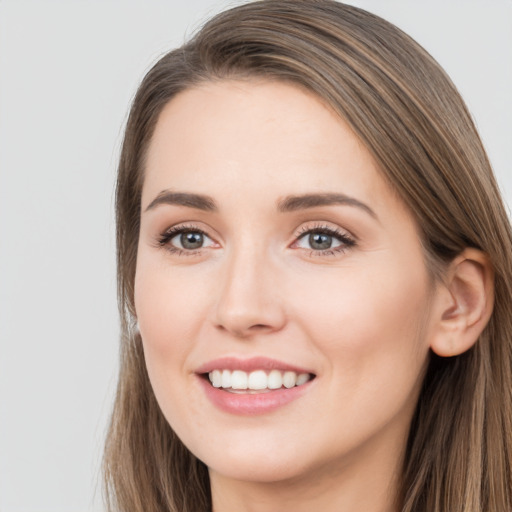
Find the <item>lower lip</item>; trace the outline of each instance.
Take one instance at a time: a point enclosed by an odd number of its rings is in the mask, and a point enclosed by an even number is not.
[[[301,397],[309,388],[312,380],[300,386],[296,386],[292,388],[283,388],[267,392],[253,394],[233,393],[226,391],[221,388],[214,388],[209,381],[202,377],[198,377],[205,391],[206,395],[213,404],[224,412],[240,415],[253,415],[264,414],[276,410]]]

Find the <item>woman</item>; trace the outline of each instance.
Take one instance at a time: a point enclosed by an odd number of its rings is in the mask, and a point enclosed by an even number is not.
[[[121,155],[117,193],[119,291],[123,324],[122,361],[118,391],[104,459],[112,509],[136,511],[269,510],[461,511],[508,510],[512,507],[512,476],[511,245],[510,227],[486,156],[465,105],[447,76],[424,50],[394,26],[362,10],[327,0],[252,2],[214,17],[189,43],[163,57],[145,77],[133,103]]]

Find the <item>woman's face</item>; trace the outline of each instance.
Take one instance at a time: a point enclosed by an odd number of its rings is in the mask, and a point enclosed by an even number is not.
[[[371,467],[391,470],[402,452],[419,390],[434,324],[429,312],[435,291],[428,277],[415,222],[396,194],[387,186],[371,156],[347,126],[315,97],[292,85],[275,82],[221,81],[197,86],[178,95],[162,111],[150,146],[142,195],[141,227],[135,284],[135,303],[149,376],[163,414],[186,446],[210,468],[211,476],[266,482]]]

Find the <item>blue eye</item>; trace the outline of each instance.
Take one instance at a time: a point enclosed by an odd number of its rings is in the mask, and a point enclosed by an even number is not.
[[[179,241],[180,248],[191,250],[201,248],[204,243],[204,234],[197,232],[185,232],[174,237],[170,240],[178,239]]]
[[[214,241],[201,230],[196,228],[185,226],[179,226],[177,227],[173,227],[164,233],[158,240],[159,245],[167,248],[172,251],[191,252],[199,250],[203,248],[214,246]]]
[[[307,238],[310,247],[315,250],[324,250],[332,248],[338,241],[338,246],[340,241],[334,240],[333,236],[323,233],[310,233]]]
[[[304,249],[308,249],[316,253],[323,254],[342,251],[355,245],[355,241],[347,234],[325,226],[307,229],[301,233],[294,245],[296,247]]]

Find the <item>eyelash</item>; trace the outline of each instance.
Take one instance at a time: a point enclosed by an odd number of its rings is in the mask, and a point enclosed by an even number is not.
[[[295,236],[296,240],[293,244],[297,244],[300,240],[313,233],[318,234],[322,234],[330,236],[341,242],[341,245],[336,247],[322,250],[318,250],[310,249],[309,254],[310,257],[325,256],[335,256],[339,254],[342,254],[352,247],[356,246],[356,240],[346,232],[340,230],[323,224],[319,224],[312,226],[303,226]]]
[[[179,225],[177,226],[173,226],[160,235],[157,241],[159,246],[178,256],[193,256],[200,253],[202,248],[195,250],[186,250],[173,246],[170,242],[175,236],[185,233],[198,233],[206,237],[210,238],[206,232],[198,227],[193,225]]]
[[[313,233],[331,236],[341,242],[339,246],[332,248],[320,250],[309,249],[309,256],[335,256],[343,253],[352,247],[356,245],[356,240],[348,234],[336,228],[321,224],[311,226],[303,226],[295,235],[295,240],[292,245],[296,245],[300,240]],[[176,247],[170,243],[173,238],[184,233],[198,233],[205,237],[210,238],[206,232],[197,226],[188,224],[184,225],[172,226],[159,236],[157,242],[159,246],[178,256],[192,256],[200,254],[204,247],[193,250],[187,250]]]

